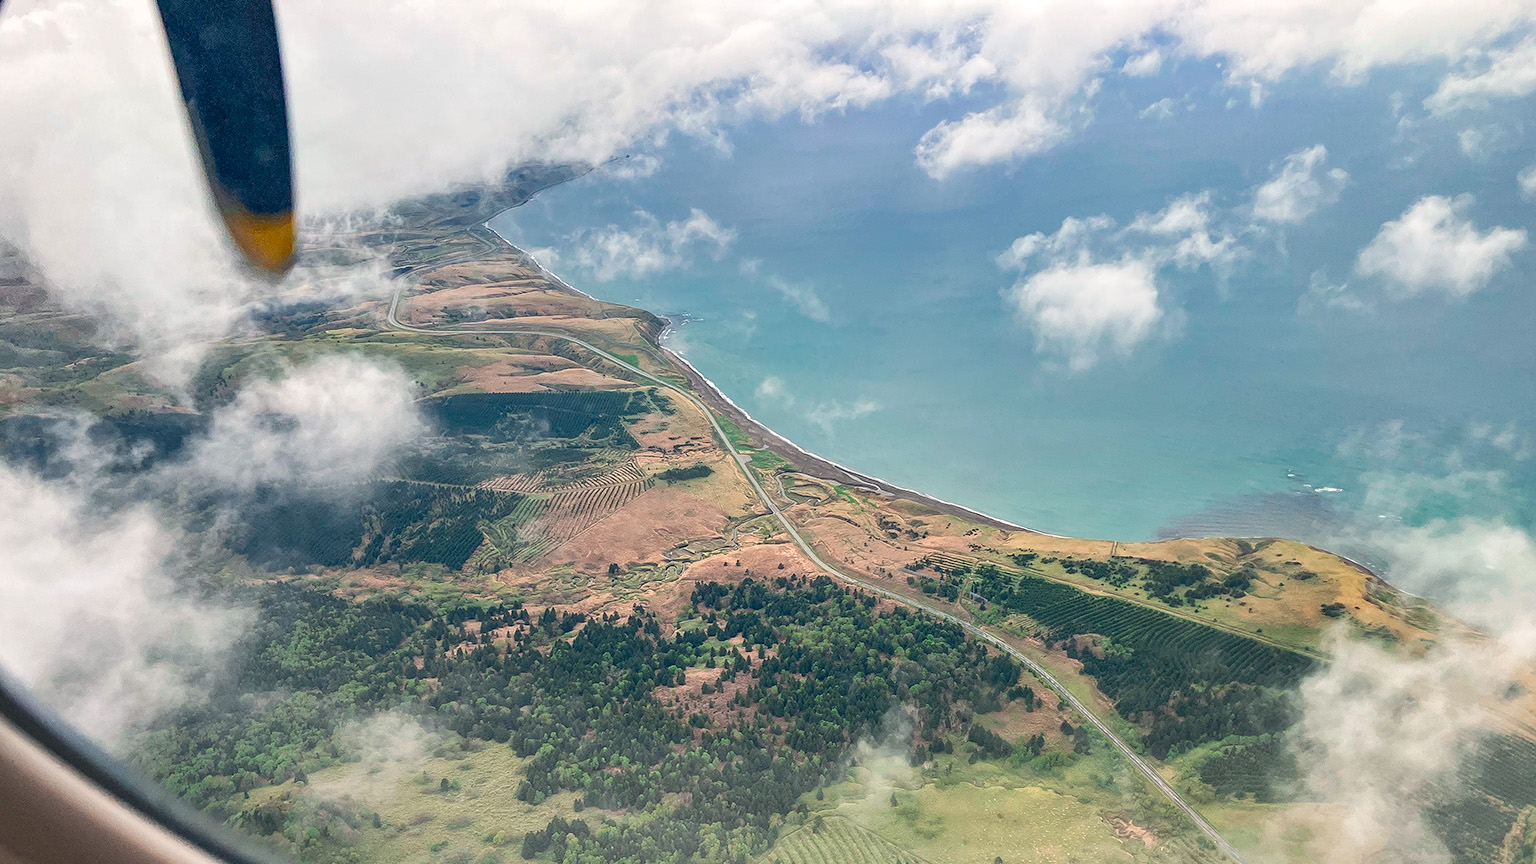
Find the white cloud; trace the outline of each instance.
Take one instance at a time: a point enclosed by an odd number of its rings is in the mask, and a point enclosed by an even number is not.
[[[1424,106],[1433,113],[1441,114],[1484,105],[1495,99],[1525,96],[1536,91],[1536,37],[1529,37],[1511,48],[1480,52],[1476,62],[1467,65],[1476,67],[1476,72],[1469,69],[1447,76],[1432,95],[1424,101]]]
[[[918,143],[915,152],[918,165],[933,178],[942,179],[957,170],[1002,162],[1046,150],[1068,136],[1070,130],[1064,121],[1037,100],[1023,100],[1016,104],[969,114],[959,121],[944,121],[925,133]]]
[[[1511,612],[1518,609],[1523,616],[1536,598],[1536,540],[1526,531],[1495,518],[1464,517],[1450,520],[1436,520],[1421,526],[1398,526],[1361,536],[1386,562],[1384,569],[1393,583],[1416,594],[1432,597],[1463,619],[1494,634],[1521,632],[1530,623]],[[1437,477],[1391,477],[1379,495],[1400,506],[1450,496],[1470,499],[1496,492],[1505,479],[1501,473],[1467,469]]]
[[[1528,199],[1536,199],[1536,164],[1532,164],[1517,174],[1517,183],[1523,196]]]
[[[620,278],[641,278],[690,266],[694,250],[703,249],[718,260],[736,239],[736,231],[723,227],[701,210],[692,207],[688,218],[663,224],[654,215],[642,210],[636,211],[637,225],[627,230],[612,223],[603,228],[583,231],[573,236],[575,264],[593,279],[604,282]]]
[[[1216,227],[1209,192],[1187,194],[1171,200],[1161,211],[1137,213],[1128,226],[1120,229],[1112,217],[1067,218],[1053,235],[1040,232],[1020,237],[994,259],[1000,268],[1021,271],[1021,278],[1002,295],[1018,321],[1035,333],[1038,352],[1063,357],[1072,372],[1091,368],[1106,351],[1125,356],[1173,319],[1164,305],[1156,274],[1165,266],[1191,270],[1207,264],[1222,277],[1247,253],[1230,233]]]
[[[1320,144],[1288,155],[1278,173],[1254,191],[1253,215],[1256,220],[1284,224],[1297,224],[1314,212],[1336,202],[1350,176],[1341,169],[1322,170],[1327,158],[1326,148]]]
[[[371,478],[405,443],[425,431],[408,382],[398,368],[349,355],[329,355],[290,370],[280,379],[261,378],[244,384],[231,403],[215,413],[205,434],[187,443],[188,457],[132,475],[110,475],[114,455],[91,444],[82,426],[68,430],[61,441],[71,471],[64,480],[43,480],[0,462],[0,499],[7,502],[6,517],[0,521],[0,662],[85,733],[112,747],[171,707],[197,700],[220,669],[222,654],[242,632],[246,610],[222,607],[189,588],[187,576],[207,565],[205,552],[158,515],[154,501],[188,500],[209,491],[245,492],[265,484],[318,491]]]
[[[782,378],[775,376],[768,376],[763,379],[755,390],[758,400],[779,402],[785,404],[793,404],[793,397]]]
[[[1004,293],[1017,318],[1035,332],[1038,351],[1063,355],[1070,369],[1081,372],[1095,364],[1105,349],[1124,355],[1152,334],[1163,315],[1153,268],[1147,261],[1131,259],[1115,263],[1058,264],[1023,279]]]
[[[1477,159],[1485,155],[1484,149],[1485,135],[1483,131],[1477,128],[1469,128],[1461,131],[1457,136],[1458,145],[1464,156],[1473,159]]]
[[[1224,232],[1219,239],[1212,237],[1211,197],[1209,192],[1187,194],[1172,200],[1161,212],[1137,214],[1128,230],[1166,238],[1178,238],[1171,247],[1149,248],[1145,254],[1157,259],[1170,261],[1187,270],[1207,263],[1223,270],[1233,264],[1242,253],[1233,236]]]
[[[824,433],[831,434],[836,424],[842,421],[861,418],[880,409],[879,402],[865,398],[860,398],[850,402],[835,400],[817,402],[806,407],[802,415],[811,423],[821,428]],[[781,377],[768,375],[754,390],[759,400],[778,404],[786,408],[794,408],[800,401]]]
[[[881,57],[889,66],[897,91],[920,93],[926,99],[943,99],[969,92],[978,82],[996,77],[998,69],[990,60],[975,53],[956,30],[942,30],[930,38],[917,37],[909,41],[898,41],[879,50]]]
[[[1169,96],[1148,105],[1137,114],[1142,119],[1148,119],[1167,120],[1173,117],[1176,103]]]
[[[660,168],[662,163],[660,158],[652,154],[642,153],[638,154],[626,154],[615,161],[607,163],[603,167],[604,175],[615,179],[630,180],[648,177],[656,173]]]
[[[1531,445],[1527,437],[1523,435],[1513,421],[1500,426],[1486,423],[1474,423],[1469,427],[1468,436],[1474,442],[1486,444],[1519,460],[1531,458]]]
[[[362,763],[364,769],[340,778],[311,777],[304,793],[338,801],[363,800],[380,809],[386,809],[404,796],[414,794],[403,782],[413,775],[419,775],[432,752],[448,741],[441,731],[422,726],[421,719],[397,709],[340,724],[332,737],[338,748]]]
[[[1095,239],[1112,231],[1116,222],[1106,214],[1086,218],[1068,217],[1064,219],[1058,231],[1050,235],[1039,232],[1017,238],[1008,249],[997,257],[996,264],[1005,269],[1024,269],[1037,255],[1050,259],[1086,256]]]
[[[1127,227],[1117,230],[1115,219],[1103,214],[1085,218],[1067,217],[1053,234],[1038,232],[1018,238],[995,260],[1003,269],[1025,269],[1038,260],[1055,263],[1070,259],[1083,263],[1095,256],[1128,256],[1149,260],[1158,266],[1173,265],[1188,269],[1207,264],[1223,268],[1235,262],[1244,253],[1230,233],[1213,225],[1210,192],[1189,193],[1173,199],[1160,211],[1137,213]]]
[[[1494,0],[1484,3],[1445,2],[1385,3],[1372,0],[1304,0],[1284,3],[1208,2],[1189,6],[1171,31],[1180,39],[1180,51],[1198,56],[1225,56],[1230,62],[1230,76],[1239,80],[1275,81],[1298,69],[1327,67],[1337,81],[1346,83],[1360,81],[1372,70],[1388,66],[1458,60],[1532,24],[1533,11],[1523,0]]]
[[[1529,637],[1521,634],[1504,639],[1479,642],[1443,641],[1418,659],[1359,640],[1336,638],[1331,646],[1332,661],[1299,689],[1302,718],[1292,734],[1301,743],[1305,785],[1312,795],[1341,806],[1339,840],[1325,853],[1328,864],[1373,860],[1444,864],[1452,859],[1425,822],[1425,791],[1437,781],[1454,779],[1477,733],[1489,727],[1488,705],[1497,703],[1521,668],[1533,659]]]
[[[852,402],[833,401],[817,403],[805,412],[806,419],[818,426],[826,433],[832,433],[834,425],[842,421],[861,418],[880,409],[879,403],[868,399],[859,399]]]
[[[280,379],[261,378],[244,385],[232,403],[214,414],[207,436],[191,447],[191,459],[183,469],[183,479],[237,491],[249,491],[261,486],[320,489],[372,479],[400,448],[427,431],[413,400],[411,382],[397,366],[376,363],[353,355],[326,355],[308,364],[290,369]]]
[[[1374,240],[1359,253],[1355,269],[1361,276],[1380,277],[1392,292],[1409,296],[1431,291],[1455,298],[1465,297],[1485,287],[1494,275],[1510,266],[1512,256],[1527,246],[1526,230],[1495,227],[1481,233],[1465,214],[1473,201],[1467,194],[1454,198],[1427,196],[1416,202],[1397,219],[1384,224]]]
[[[1532,24],[1528,2],[1435,0],[1405,5],[1357,0],[1259,4],[1214,0],[1138,0],[1102,9],[1067,0],[943,0],[922,4],[872,4],[857,0],[762,5],[673,0],[639,6],[599,0],[513,4],[474,0],[447,8],[403,0],[283,1],[279,6],[301,205],[309,215],[366,208],[455,184],[495,180],[511,164],[542,160],[603,161],[630,148],[655,146],[675,131],[724,144],[730,126],[753,118],[806,117],[902,96],[943,99],[984,89],[993,103],[940,121],[915,143],[914,160],[936,178],[970,167],[1013,161],[1052,147],[1089,121],[1097,83],[1123,52],[1156,43],[1121,67],[1130,75],[1178,57],[1219,60],[1235,87],[1256,87],[1302,69],[1331,68],[1340,83],[1358,81],[1373,69],[1406,64],[1442,64],[1482,57],[1488,66],[1448,77],[1441,99],[1448,103],[1522,89],[1531,39],[1514,49],[1495,49]],[[102,315],[161,361],[166,375],[186,377],[201,344],[228,332],[246,301],[271,290],[231,266],[207,209],[153,8],[135,0],[73,3],[9,0],[0,29],[0,236],[25,250],[65,300]]]
[[[1394,587],[1426,597],[1488,635],[1466,638],[1447,627],[1433,646],[1389,645],[1346,637],[1342,626],[1328,646],[1332,661],[1303,683],[1300,692],[1301,721],[1291,733],[1303,769],[1304,791],[1312,797],[1339,805],[1339,839],[1321,860],[1340,864],[1368,859],[1441,864],[1453,860],[1429,828],[1425,810],[1432,798],[1424,793],[1440,782],[1456,784],[1479,733],[1504,728],[1496,714],[1502,706],[1524,710],[1508,702],[1511,682],[1528,677],[1536,652],[1536,544],[1529,533],[1499,520],[1467,517],[1411,527],[1389,519],[1370,529],[1352,532],[1336,541],[1367,550]],[[1463,436],[1418,432],[1396,420],[1354,431],[1339,447],[1340,455],[1378,468],[1365,478],[1369,488],[1365,507],[1408,510],[1430,502],[1442,508],[1448,496],[1465,503],[1492,498],[1503,481],[1500,472],[1477,469],[1481,459],[1500,466],[1526,445],[1514,424],[1469,426]],[[1437,459],[1444,473],[1406,473],[1391,469],[1407,465],[1418,471]]]
[[[1328,279],[1324,270],[1314,271],[1310,278],[1308,291],[1298,300],[1298,313],[1306,314],[1318,309],[1341,309],[1349,312],[1370,313],[1375,312],[1375,306],[1351,290],[1348,283],[1336,283]]]
[[[1459,148],[1464,156],[1475,161],[1484,161],[1494,153],[1507,152],[1519,145],[1520,133],[1512,133],[1509,128],[1499,123],[1490,123],[1485,125],[1467,128],[1458,133],[1457,140]]]
[[[90,486],[47,482],[15,470],[0,461],[0,498],[8,503],[0,529],[0,660],[20,681],[88,736],[115,749],[128,733],[154,720],[161,712],[193,698],[206,684],[205,677],[242,630],[242,614],[195,600],[177,585],[173,535],[146,505],[104,515]]]
[[[1147,77],[1155,75],[1160,71],[1165,58],[1160,50],[1155,48],[1128,58],[1121,68],[1122,73],[1132,77]]]

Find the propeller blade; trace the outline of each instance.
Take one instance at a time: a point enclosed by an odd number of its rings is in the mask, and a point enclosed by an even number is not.
[[[282,274],[292,265],[295,248],[291,154],[285,93],[275,17],[271,0],[157,0],[183,98],[212,196],[232,242],[251,265],[269,274]]]

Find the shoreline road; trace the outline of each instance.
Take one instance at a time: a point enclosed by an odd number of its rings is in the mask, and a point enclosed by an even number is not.
[[[427,335],[444,336],[481,334],[498,335],[531,335],[565,340],[586,349],[633,374],[677,394],[699,408],[710,423],[716,436],[743,473],[756,494],[796,545],[816,566],[850,584],[955,624],[977,638],[987,642],[1024,665],[1088,721],[1222,852],[1240,864],[1247,864],[1240,853],[1211,825],[1144,759],[1046,669],[1002,639],[981,627],[936,607],[848,574],[824,561],[798,531],[788,517],[767,492],[719,423],[713,411],[697,396],[569,333],[533,328],[446,330],[423,328],[401,323],[396,315],[406,287],[402,282],[392,295],[387,314],[388,325],[394,329]]]

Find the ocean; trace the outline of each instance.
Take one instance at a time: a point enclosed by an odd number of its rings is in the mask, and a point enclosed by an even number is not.
[[[1529,253],[1465,300],[1398,296],[1352,272],[1357,252],[1423,194],[1473,195],[1468,212],[1478,225],[1532,226],[1536,207],[1521,199],[1513,177],[1533,156],[1524,128],[1505,128],[1500,147],[1469,157],[1457,123],[1412,114],[1434,80],[1381,76],[1349,88],[1319,76],[1271,89],[1259,108],[1221,84],[1218,69],[1187,63],[1171,79],[1107,81],[1085,126],[1056,149],[1020,162],[931,179],[915,166],[912,145],[956,106],[900,101],[826,116],[745,123],[710,141],[674,135],[497,217],[492,226],[584,292],[672,317],[670,344],[759,420],[812,452],[885,479],[1046,532],[1127,540],[1196,535],[1286,535],[1324,543],[1360,528],[1471,516],[1536,526],[1536,475],[1530,455],[1536,396],[1535,294]],[[1039,350],[1031,328],[1013,315],[1004,295],[1017,277],[995,260],[1020,235],[1055,231],[1066,217],[1111,216],[1121,226],[1183,194],[1209,191],[1213,216],[1245,251],[1227,271],[1164,269],[1158,276],[1163,318],[1155,334],[1125,356],[1110,352],[1080,371]],[[1336,203],[1284,231],[1254,229],[1246,215],[1253,187],[1269,178],[1287,155],[1319,143],[1350,177]],[[1328,307],[1313,282],[1346,284],[1357,308]],[[687,224],[695,208],[731,235],[728,242]],[[1171,93],[1178,98],[1168,119],[1142,115],[1147,106]]]

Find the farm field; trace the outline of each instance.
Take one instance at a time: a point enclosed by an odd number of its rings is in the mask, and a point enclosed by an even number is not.
[[[773,848],[758,859],[758,864],[925,864],[924,860],[845,818],[834,816],[814,825],[803,826],[780,838]]]
[[[1202,807],[1202,814],[1238,848],[1263,864],[1308,864],[1328,860],[1329,854],[1349,847],[1341,825],[1348,814],[1336,806],[1304,803],[1269,804],[1218,802]],[[1360,850],[1362,857],[1380,852],[1380,847]]]
[[[839,808],[849,819],[936,864],[991,864],[997,857],[1022,864],[1065,864],[1069,861],[1128,862],[1136,860],[1125,842],[1116,836],[1110,824],[1100,817],[1097,807],[1040,787],[974,786],[964,783],[942,788],[928,783],[912,791],[897,791],[898,806],[891,808],[886,801],[849,803]]]
[[[541,513],[523,527],[521,540],[528,545],[512,559],[517,562],[530,562],[556,550],[565,543],[644,493],[650,484],[644,479],[629,479],[621,474],[614,482],[568,487],[552,495]]]

